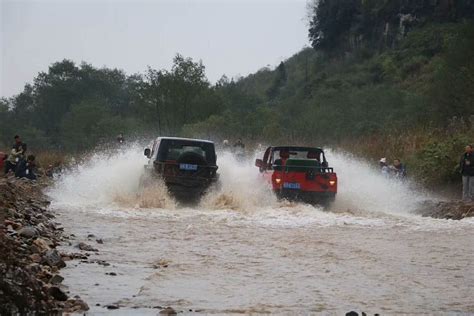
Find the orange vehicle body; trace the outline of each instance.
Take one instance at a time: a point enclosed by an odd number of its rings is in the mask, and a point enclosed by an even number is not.
[[[337,175],[332,168],[329,167],[322,149],[310,147],[284,146],[277,147],[269,147],[265,152],[263,159],[257,159],[256,164],[259,168],[262,175],[271,186],[272,189],[279,198],[301,201],[313,204],[317,204],[326,205],[335,199],[337,192],[338,182]]]

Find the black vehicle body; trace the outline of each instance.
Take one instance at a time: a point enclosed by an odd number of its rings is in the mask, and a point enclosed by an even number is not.
[[[171,137],[160,137],[155,140],[150,148],[146,148],[144,154],[149,158],[149,162],[145,167],[145,176],[147,184],[151,181],[155,180],[159,178],[163,180],[171,194],[180,201],[194,202],[200,198],[218,179],[215,148],[213,142],[205,140]]]

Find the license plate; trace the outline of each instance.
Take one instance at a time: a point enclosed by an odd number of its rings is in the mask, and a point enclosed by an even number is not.
[[[179,170],[187,170],[196,171],[198,169],[198,165],[192,164],[180,164],[179,168],[181,169]]]
[[[283,185],[283,188],[288,189],[301,189],[300,183],[288,183],[286,181]]]

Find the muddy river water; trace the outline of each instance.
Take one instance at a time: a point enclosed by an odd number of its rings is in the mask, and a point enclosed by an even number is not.
[[[49,193],[53,201],[52,205],[67,232],[76,235],[69,246],[64,246],[62,250],[79,252],[74,246],[81,241],[98,248],[100,252],[91,254],[89,261],[104,260],[110,265],[72,261],[62,272],[69,290],[85,299],[91,307],[90,314],[126,314],[157,315],[159,307],[170,306],[185,313],[221,314],[254,313],[297,314],[342,314],[349,311],[386,314],[404,313],[413,314],[470,314],[474,312],[474,222],[471,218],[458,221],[424,218],[412,213],[425,202],[437,198],[417,189],[412,183],[396,183],[382,177],[366,163],[339,153],[329,153],[328,158],[340,177],[339,196],[331,209],[325,210],[302,204],[277,201],[261,182],[257,169],[250,163],[235,162],[230,154],[220,155],[219,160],[222,188],[209,194],[197,207],[180,207],[159,187],[143,193],[137,192],[137,183],[144,161],[137,147],[128,151],[111,155],[94,155],[63,176]],[[115,304],[121,309],[111,311],[103,306]],[[97,238],[103,239],[103,245],[96,242]]]

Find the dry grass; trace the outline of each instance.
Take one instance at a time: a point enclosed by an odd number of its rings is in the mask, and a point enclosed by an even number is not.
[[[71,157],[71,156],[62,152],[54,151],[41,151],[36,153],[35,153],[37,165],[42,168],[47,168],[50,166],[57,167],[66,165],[69,161]]]

